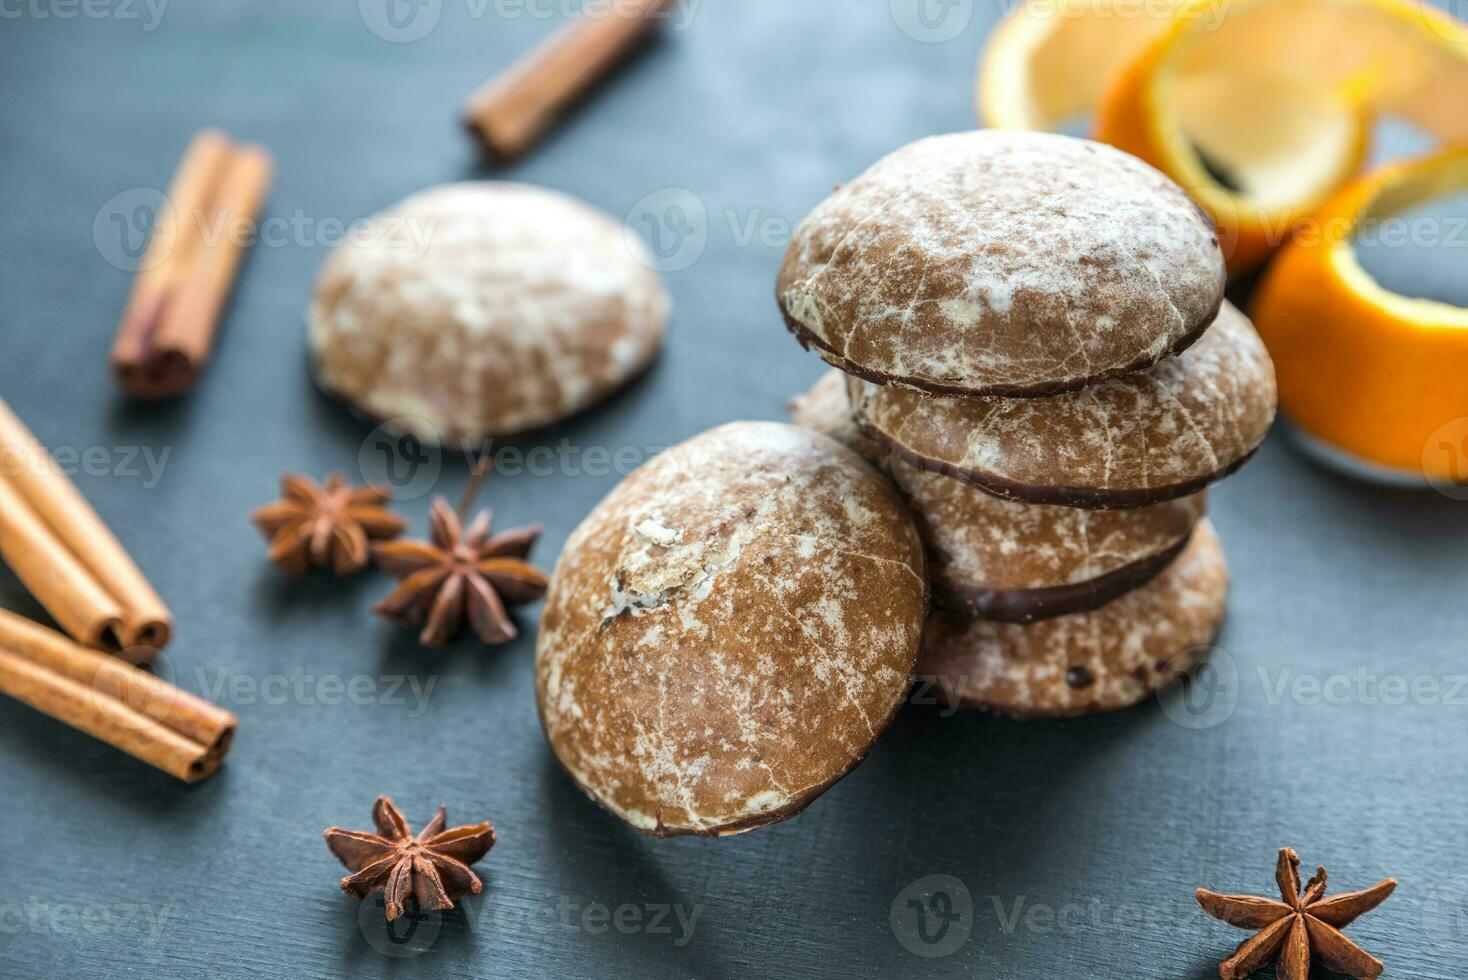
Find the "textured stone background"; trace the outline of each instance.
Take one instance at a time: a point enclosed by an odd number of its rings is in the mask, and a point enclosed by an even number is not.
[[[274,496],[277,473],[381,466],[369,429],[313,390],[305,366],[302,313],[336,221],[353,221],[429,184],[485,175],[456,121],[459,98],[552,28],[559,1],[428,0],[388,22],[384,0],[171,2],[155,25],[141,0],[97,20],[54,0],[0,3],[0,393],[50,445],[104,452],[79,482],[175,608],[179,630],[165,666],[186,687],[206,690],[241,716],[240,740],[221,776],[189,790],[11,702],[1,702],[0,976],[519,976],[526,975],[752,976],[1207,977],[1240,936],[1195,909],[1193,887],[1267,892],[1276,847],[1290,843],[1345,890],[1397,875],[1399,895],[1349,931],[1400,977],[1454,979],[1468,972],[1468,867],[1464,867],[1468,604],[1468,504],[1347,481],[1307,461],[1277,432],[1254,463],[1213,494],[1213,514],[1236,578],[1215,698],[1072,723],[1024,725],[909,708],[866,763],[795,821],[729,841],[642,839],[581,797],[545,749],[532,698],[533,615],[517,645],[486,652],[467,642],[438,656],[366,612],[388,579],[286,581],[266,565],[247,511]],[[574,525],[618,480],[592,450],[625,451],[622,461],[736,417],[772,418],[823,369],[785,334],[772,295],[787,230],[834,185],[906,140],[972,125],[970,71],[997,6],[962,0],[922,26],[911,0],[705,3],[509,176],[568,190],[658,236],[677,307],[666,354],[646,378],[604,409],[519,445],[574,448],[542,475],[501,473],[485,491],[505,524],[546,521],[539,559],[548,565]],[[123,245],[140,189],[166,182],[191,132],[209,123],[270,145],[281,169],[267,214],[316,228],[253,250],[206,383],[183,405],[140,409],[117,398],[103,359],[130,285]],[[419,825],[444,801],[454,818],[492,817],[502,840],[481,870],[489,891],[395,944],[334,887],[340,870],[319,839],[326,825],[367,826],[371,801],[386,790]],[[1374,248],[1366,263],[1393,284],[1463,301],[1462,253]],[[169,453],[159,481],[127,472],[129,446]],[[1439,685],[1398,705],[1371,677]],[[419,478],[402,509],[423,529],[431,480]],[[440,464],[439,488],[456,496],[466,469],[456,457]],[[8,574],[0,578],[3,605],[39,614]],[[330,703],[353,678],[376,704]],[[907,901],[928,910],[926,944]],[[433,690],[419,709],[405,678]],[[383,954],[423,951],[410,967]]]

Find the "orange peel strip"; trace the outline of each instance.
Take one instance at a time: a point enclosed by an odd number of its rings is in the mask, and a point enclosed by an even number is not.
[[[1392,165],[1353,181],[1323,206],[1282,251],[1260,284],[1252,317],[1276,364],[1282,408],[1307,435],[1370,469],[1468,487],[1468,310],[1436,301],[1406,297],[1386,290],[1361,267],[1353,247],[1355,235],[1412,207],[1468,188],[1468,149],[1454,148],[1417,161]]]
[[[1187,0],[1025,0],[1013,8],[991,34],[979,62],[976,97],[980,123],[992,129],[1055,131],[1092,113],[1114,77],[1135,60],[1153,40],[1172,26],[1174,14]]]
[[[1468,28],[1436,9],[1406,0],[1231,0],[1199,0],[1178,10],[1171,27],[1159,36],[1118,76],[1097,111],[1097,137],[1143,158],[1181,183],[1218,222],[1231,273],[1255,266],[1289,238],[1297,225],[1354,175],[1366,155],[1370,125],[1378,115],[1397,115],[1451,146],[1468,141]]]

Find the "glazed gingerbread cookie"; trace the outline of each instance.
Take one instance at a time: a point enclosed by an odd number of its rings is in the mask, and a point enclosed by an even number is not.
[[[1151,582],[1098,609],[1026,625],[993,622],[939,611],[930,620],[919,670],[949,703],[1019,718],[1061,717],[1120,710],[1149,697],[1160,687],[1183,676],[1204,658],[1224,619],[1228,587],[1227,565],[1212,525],[1206,519],[1198,524],[1187,547],[1174,563]]]
[[[789,329],[838,368],[881,384],[894,384],[950,395],[1036,396],[1070,390],[1151,365],[1191,344],[1214,319],[1223,299],[1226,269],[1212,222],[1173,181],[1134,157],[1098,143],[1042,133],[978,131],[928,138],[898,150],[831,195],[796,229],[779,277],[777,296]]]
[[[560,764],[592,798],[639,830],[658,835],[738,833],[793,816],[863,759],[904,699],[919,648],[927,600],[923,553],[913,522],[890,483],[849,449],[818,433],[785,424],[744,422],[725,425],[672,448],[629,476],[571,535],[557,564],[541,624],[536,669],[538,704],[548,740]]]
[[[850,380],[853,406],[864,431],[913,465],[955,477],[996,495],[1029,502],[1101,509],[1138,507],[1191,495],[1238,469],[1262,443],[1276,415],[1277,397],[1273,365],[1257,333],[1238,309],[1226,304],[1215,323],[1192,348],[1149,369],[1101,382],[1067,394],[1032,399],[931,397],[905,389]]]
[[[444,441],[514,434],[558,421],[603,399],[646,366],[660,345],[671,305],[648,256],[611,218],[564,194],[520,184],[470,181],[420,192],[368,222],[368,233],[345,243],[327,260],[309,312],[310,346],[319,383],[368,418],[394,421],[426,440]]]

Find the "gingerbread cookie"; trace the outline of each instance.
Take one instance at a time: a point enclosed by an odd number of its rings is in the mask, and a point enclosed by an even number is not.
[[[835,366],[878,383],[903,385],[943,394],[1026,396],[1053,394],[1149,366],[1191,344],[1214,319],[1223,299],[1225,265],[1212,222],[1175,183],[1142,161],[1106,145],[1050,134],[980,130],[929,138],[898,150],[831,195],[795,230],[776,288],[788,327]]]
[[[1224,619],[1228,587],[1227,565],[1210,522],[1200,521],[1187,547],[1173,564],[1151,582],[1098,609],[1024,625],[991,622],[948,612],[936,612],[929,623],[919,670],[950,703],[1020,718],[1073,716],[1122,709],[1145,699],[1161,686],[1183,675],[1205,656]]]
[[[915,391],[852,380],[852,401],[863,430],[913,465],[953,476],[1002,497],[1030,502],[1102,509],[1144,506],[1193,494],[1238,469],[1261,444],[1276,414],[1277,394],[1272,361],[1248,319],[1227,304],[1216,322],[1192,348],[1147,370],[1104,381],[1071,393],[1036,399],[929,397]]]
[[[365,235],[353,237],[333,253],[321,275],[309,313],[310,346],[319,383],[366,417],[392,421],[426,440],[441,441],[514,434],[558,421],[603,399],[646,366],[659,347],[671,305],[648,256],[611,218],[562,193],[509,182],[470,182],[428,189],[370,220]]]
[[[537,648],[537,697],[549,744],[564,768],[592,798],[639,830],[658,835],[738,833],[793,816],[863,759],[902,703],[919,649],[926,602],[924,559],[916,529],[892,485],[853,452],[819,433],[779,423],[740,422],[719,427],[673,448],[632,474],[589,515],[566,543],[549,590]]]

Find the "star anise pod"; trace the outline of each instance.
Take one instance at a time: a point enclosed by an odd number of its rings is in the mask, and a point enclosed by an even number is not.
[[[367,566],[371,556],[370,541],[394,538],[405,530],[408,522],[385,509],[390,493],[378,486],[351,487],[345,475],[333,472],[322,487],[308,477],[289,473],[281,477],[283,499],[255,510],[250,518],[271,542],[267,558],[290,574],[302,574],[312,567],[331,567],[339,575],[355,574]]]
[[[1386,900],[1396,888],[1396,880],[1388,878],[1365,890],[1325,898],[1326,870],[1320,866],[1301,892],[1298,854],[1286,847],[1279,854],[1276,876],[1283,902],[1263,897],[1223,895],[1199,888],[1195,898],[1209,915],[1239,928],[1260,930],[1219,966],[1221,980],[1242,980],[1275,960],[1278,980],[1308,980],[1312,955],[1325,969],[1362,980],[1373,980],[1384,971],[1384,964],[1358,947],[1339,930]]]
[[[407,896],[414,895],[421,910],[441,910],[454,908],[454,899],[464,894],[478,894],[484,889],[481,879],[468,867],[481,859],[496,842],[496,833],[489,822],[446,830],[446,810],[441,805],[435,818],[415,837],[403,815],[388,796],[380,796],[373,805],[373,819],[379,834],[331,827],[323,833],[329,849],[353,874],[340,880],[343,891],[359,901],[379,891],[384,892],[387,920],[391,922],[404,914]]]
[[[538,524],[491,536],[491,511],[483,509],[466,530],[447,500],[436,498],[431,507],[431,541],[407,540],[374,546],[380,568],[402,579],[397,588],[374,607],[376,613],[394,621],[425,624],[419,640],[427,646],[443,646],[460,631],[466,614],[471,628],[484,643],[496,646],[519,635],[506,609],[542,599],[548,586],[548,577],[525,560],[543,529]]]

